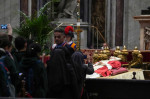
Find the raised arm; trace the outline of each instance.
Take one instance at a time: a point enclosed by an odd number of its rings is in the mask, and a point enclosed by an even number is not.
[[[86,68],[86,74],[93,74],[94,73],[94,69],[92,63],[89,62],[87,67]]]

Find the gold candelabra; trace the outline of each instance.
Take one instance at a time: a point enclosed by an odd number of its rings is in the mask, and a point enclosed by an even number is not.
[[[80,28],[80,0],[77,0],[77,31],[76,29],[77,35],[77,50],[80,50],[80,34],[82,31]]]

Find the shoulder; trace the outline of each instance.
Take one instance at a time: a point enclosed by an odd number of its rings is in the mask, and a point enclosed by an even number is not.
[[[74,52],[75,51],[74,48],[73,48],[67,44],[65,47],[66,47],[66,49],[71,56]]]
[[[72,47],[75,51],[76,48],[76,44],[74,43],[73,43],[71,45],[71,49]]]
[[[36,64],[39,65],[40,68],[44,69],[45,67],[44,68],[44,64],[40,59],[36,61]]]
[[[32,67],[36,74],[39,75],[44,71],[46,71],[44,65],[41,60],[36,60],[36,62],[34,66]]]
[[[43,67],[44,66],[43,62],[39,59],[37,61],[36,59],[36,64]]]
[[[7,55],[6,56],[5,55],[3,59],[5,60],[3,61],[12,62],[14,61]]]
[[[67,63],[67,69],[69,70],[73,70],[73,66],[71,64]]]

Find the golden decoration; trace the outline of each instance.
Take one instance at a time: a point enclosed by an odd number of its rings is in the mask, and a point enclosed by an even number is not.
[[[115,51],[113,55],[117,57],[120,53],[121,51],[120,52],[120,48],[121,47],[117,46]]]
[[[132,58],[133,58],[131,62],[129,62],[129,69],[134,66],[141,66],[143,61],[143,57],[141,53],[137,48],[136,46],[132,53]]]

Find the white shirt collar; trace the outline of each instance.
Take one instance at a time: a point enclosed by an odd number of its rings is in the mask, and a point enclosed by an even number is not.
[[[66,43],[69,44],[73,43],[73,41],[69,41],[69,42]]]

